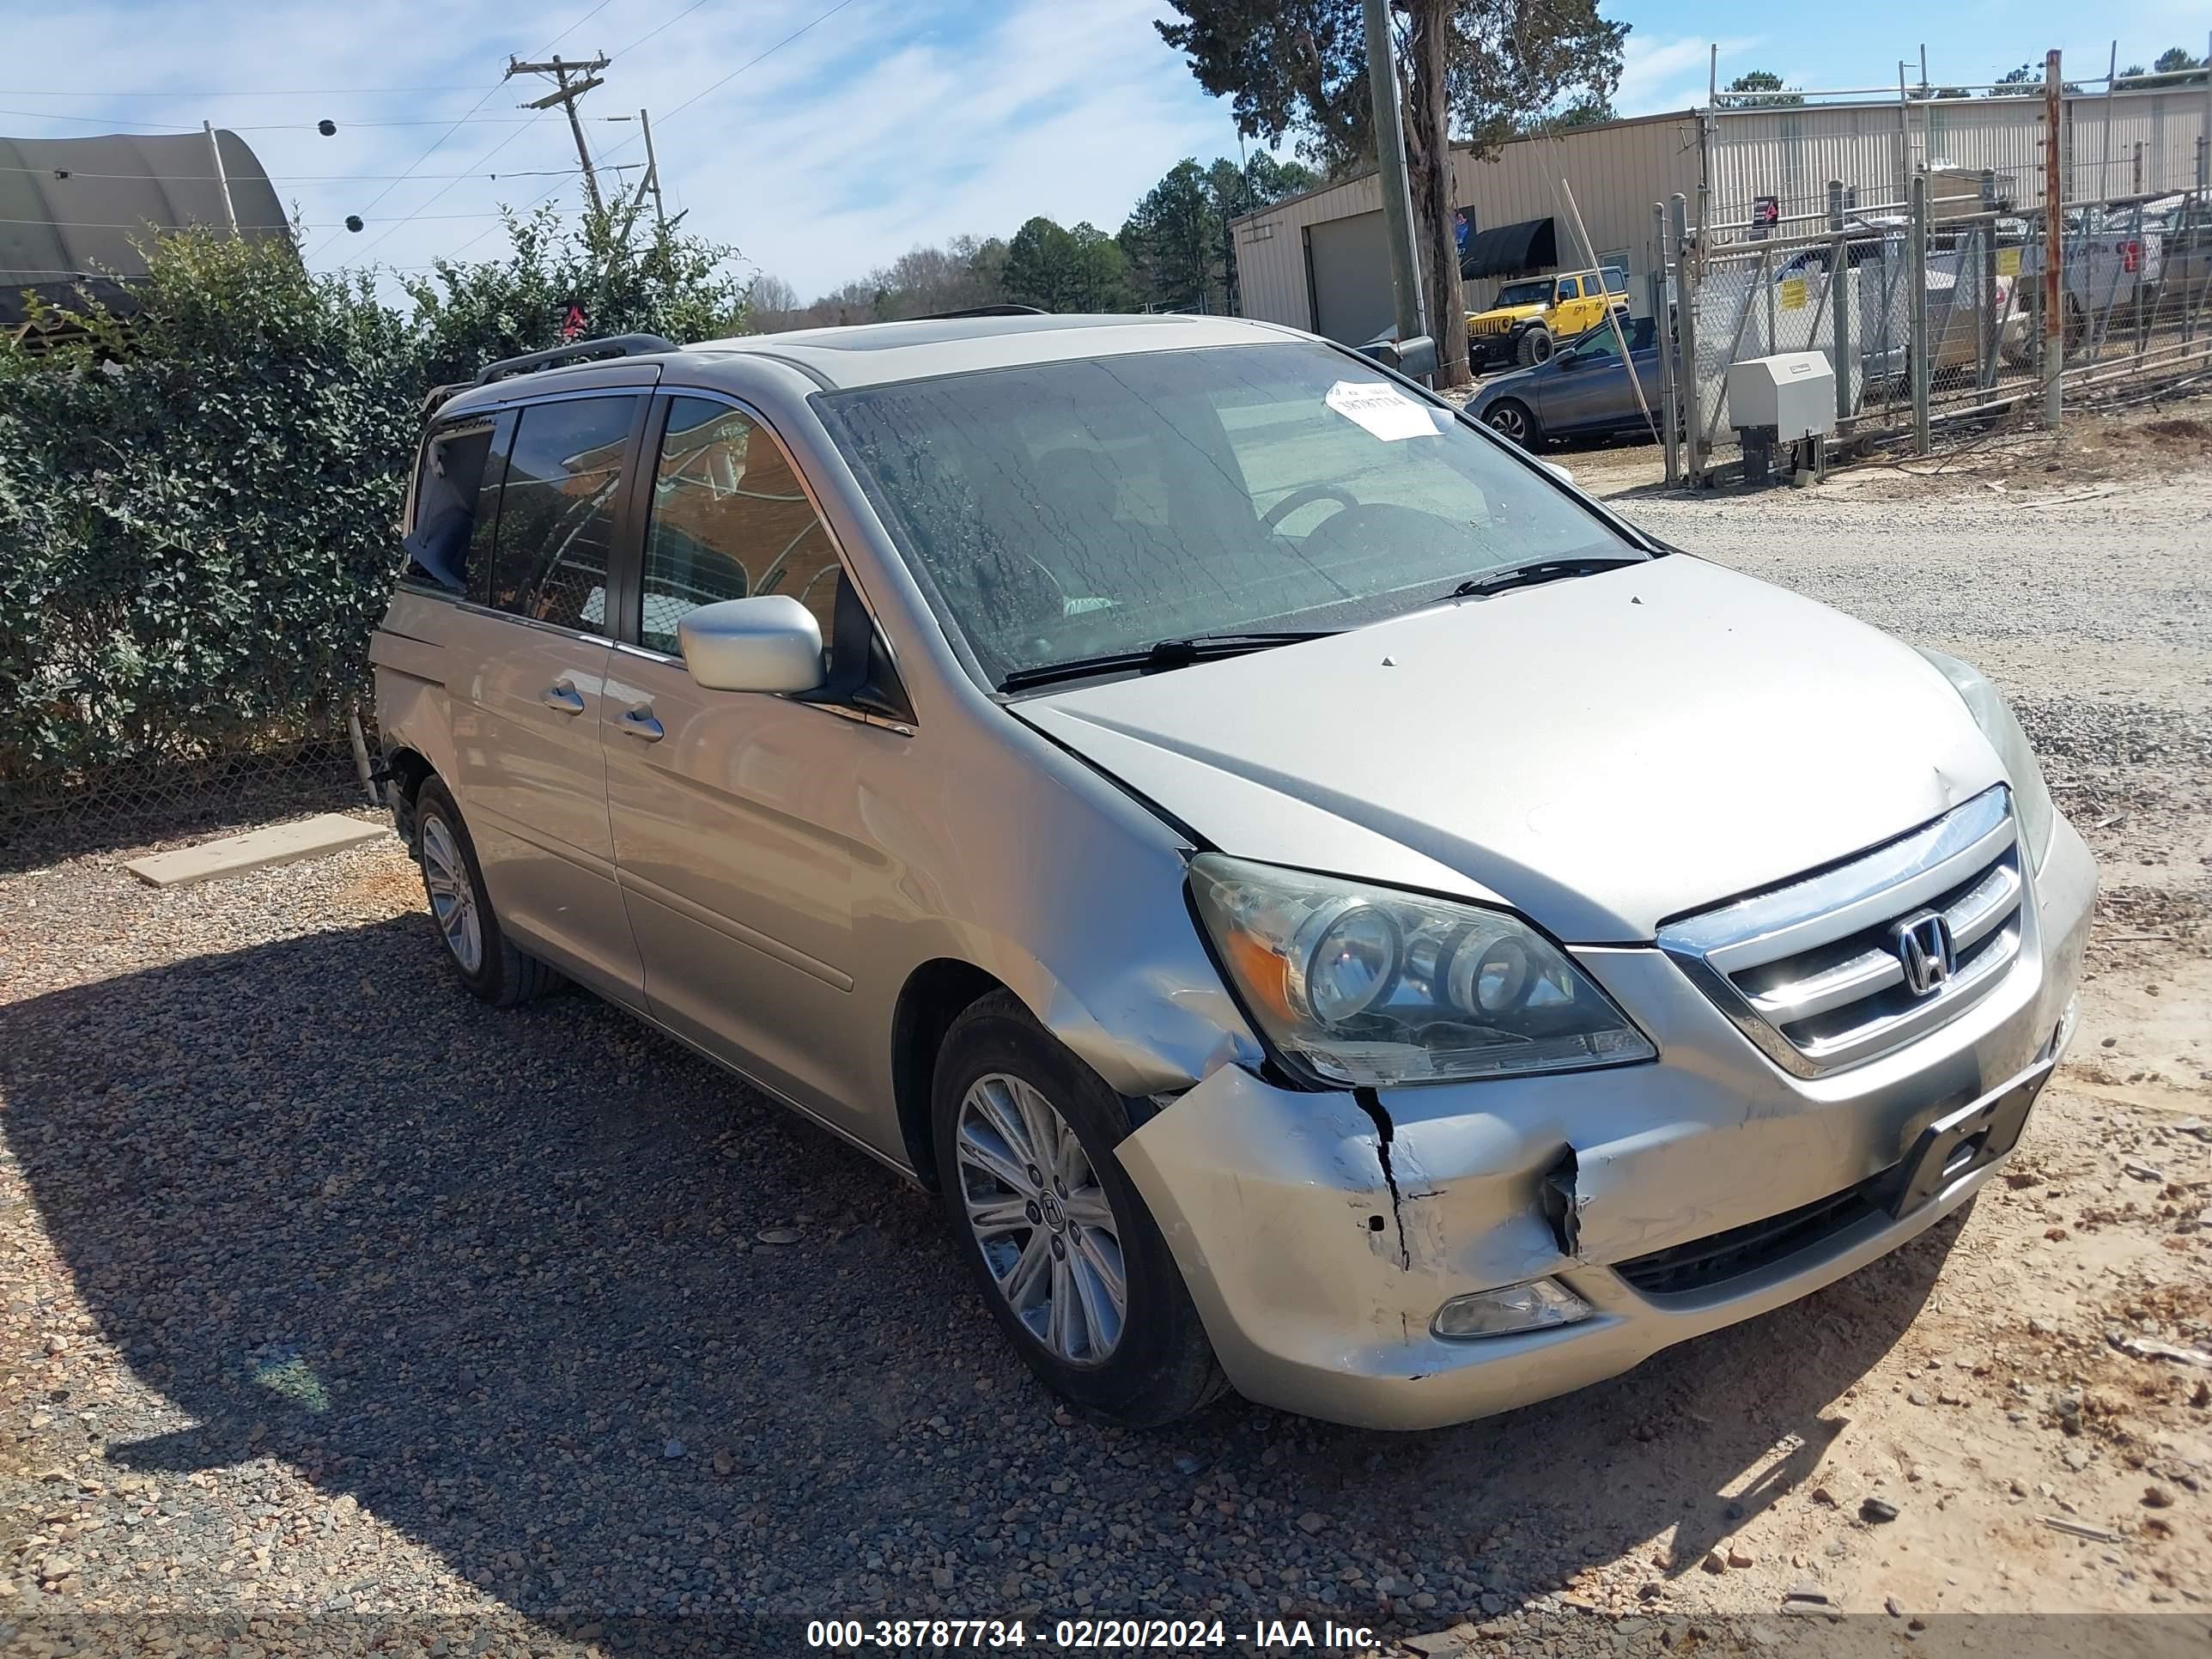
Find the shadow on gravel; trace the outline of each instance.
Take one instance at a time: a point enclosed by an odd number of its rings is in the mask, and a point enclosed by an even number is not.
[[[1890,1346],[1928,1294],[1954,1226],[1798,1307],[1662,1356],[1628,1377],[1502,1419],[1421,1437],[1340,1430],[1228,1401],[1191,1424],[1147,1437],[1066,1423],[1003,1347],[921,1194],[607,1007],[578,994],[498,1014],[453,988],[422,915],[206,957],[0,1009],[0,1127],[105,1338],[199,1426],[94,1447],[118,1466],[184,1471],[275,1456],[407,1533],[520,1612],[553,1623],[707,1608],[864,1613],[1071,1613],[1081,1584],[1094,1612],[1275,1613],[1279,1597],[1421,1630],[1547,1587],[1672,1527],[1679,1575],[1736,1522],[1808,1480],[1839,1425],[1830,1406]],[[344,1608],[359,1583],[303,1584],[315,1607]],[[753,1241],[785,1226],[801,1238],[781,1249]]]

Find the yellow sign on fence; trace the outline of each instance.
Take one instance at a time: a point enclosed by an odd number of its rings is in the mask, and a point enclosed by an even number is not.
[[[1808,282],[1805,276],[1800,275],[1785,277],[1781,283],[1779,291],[1779,306],[1782,310],[1790,311],[1804,309],[1808,302]]]
[[[2021,266],[2021,250],[2016,246],[1998,249],[1996,256],[1996,270],[1999,276],[2015,278],[2020,274]]]

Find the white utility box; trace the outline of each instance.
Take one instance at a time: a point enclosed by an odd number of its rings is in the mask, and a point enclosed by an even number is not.
[[[1783,353],[1730,364],[1727,385],[1730,425],[1741,431],[1754,431],[1771,443],[1789,444],[1807,437],[1826,435],[1833,430],[1836,410],[1836,390],[1833,371],[1825,353],[1811,351]]]

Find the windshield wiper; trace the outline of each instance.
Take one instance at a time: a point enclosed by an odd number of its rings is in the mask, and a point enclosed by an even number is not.
[[[1585,575],[1622,566],[1648,562],[1646,558],[1606,555],[1562,558],[1531,562],[1462,581],[1451,592],[1449,598],[1483,598],[1515,588],[1538,585],[1559,580]]]
[[[1333,630],[1297,630],[1292,631],[1222,633],[1158,641],[1144,649],[1101,654],[1013,670],[1000,681],[1000,690],[1008,691],[1121,671],[1155,672],[1328,636]]]

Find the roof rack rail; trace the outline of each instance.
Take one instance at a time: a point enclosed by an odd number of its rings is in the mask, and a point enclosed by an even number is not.
[[[1040,307],[1020,304],[1003,303],[925,314],[914,320],[951,320],[996,317],[1049,314]]]
[[[587,339],[495,362],[481,371],[472,384],[480,386],[520,374],[567,362],[600,357],[614,357],[672,353],[679,349],[676,343],[659,335],[641,332]]]

